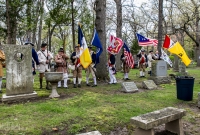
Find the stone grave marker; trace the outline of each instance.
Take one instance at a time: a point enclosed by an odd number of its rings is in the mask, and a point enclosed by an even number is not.
[[[169,76],[167,76],[167,66],[166,62],[162,60],[160,60],[152,62],[152,68],[151,73],[152,73],[150,77],[149,76],[149,80],[153,80],[155,83],[155,84],[159,85],[157,84],[164,84],[171,83],[171,80]]]
[[[93,131],[91,132],[79,134],[76,135],[103,135],[98,131]]]
[[[153,80],[146,80],[142,82],[142,83],[143,88],[150,89],[148,90],[157,89],[157,85],[155,84]]]
[[[4,45],[4,49],[6,57],[6,94],[3,94],[2,97],[2,101],[19,100],[17,99],[28,98],[37,97],[37,93],[33,91],[33,85],[32,66],[32,48],[31,46],[17,45]]]
[[[135,83],[133,82],[124,82],[122,83],[123,89],[123,91],[127,93],[133,92],[137,92],[138,90],[138,89]]]

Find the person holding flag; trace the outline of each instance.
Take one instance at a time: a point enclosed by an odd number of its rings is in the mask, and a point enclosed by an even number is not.
[[[147,63],[147,59],[148,61],[147,56],[145,53],[145,50],[143,49],[141,50],[140,51],[137,55],[137,56],[139,59],[139,66],[140,74],[140,78],[143,77],[145,77],[145,71]]]
[[[131,53],[128,47],[125,43],[124,41],[123,49],[124,49],[121,56],[121,60],[123,64],[124,78],[124,80],[130,80],[128,77],[128,76],[130,69],[130,68],[134,68],[134,61]]]
[[[92,63],[90,64],[86,70],[86,85],[89,86],[91,86],[89,84],[89,80],[90,72],[92,74],[94,82],[94,86],[93,84],[92,87],[96,87],[97,86],[96,75],[95,76],[96,68],[96,53],[92,50],[92,46],[89,46],[88,48],[92,59]]]
[[[75,47],[75,51],[72,53],[70,58],[72,63],[73,64],[75,68],[72,70],[73,74],[73,82],[74,86],[72,87],[76,88],[76,79],[78,76],[78,87],[81,87],[82,75],[82,66],[80,62],[80,46],[78,45],[76,46]]]
[[[95,74],[96,70],[96,66],[100,61],[99,62],[99,57],[101,54],[103,50],[100,40],[97,33],[96,29],[95,28],[93,37],[91,43],[91,44],[97,48],[96,53],[93,51],[92,50],[92,46],[90,46],[88,47],[92,60],[92,64],[89,64],[91,65],[87,68],[86,73],[86,85],[89,86],[90,86],[89,83],[89,77],[90,73],[92,74],[94,81],[94,85],[92,85],[92,87],[96,87],[97,85],[96,76]]]

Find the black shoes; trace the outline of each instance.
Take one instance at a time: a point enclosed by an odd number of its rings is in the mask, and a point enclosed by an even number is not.
[[[91,86],[88,84],[86,84],[86,86]]]
[[[92,85],[92,87],[97,87],[97,85]]]
[[[81,88],[81,84],[78,84],[78,87]]]
[[[77,88],[75,83],[73,87],[73,88]]]

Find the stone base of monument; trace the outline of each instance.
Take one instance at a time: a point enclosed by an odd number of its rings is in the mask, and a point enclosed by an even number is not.
[[[5,94],[2,95],[2,102],[13,101],[19,101],[25,99],[36,98],[38,96],[36,92],[34,90],[33,93],[25,94],[21,94],[8,96]]]
[[[57,93],[56,87],[57,89],[57,83],[55,83],[51,82],[52,87],[52,91],[50,96],[48,97],[52,98],[56,98],[61,96]]]
[[[151,76],[150,75],[149,80],[153,80],[156,85],[163,84],[167,84],[171,83],[171,78],[168,76],[161,76],[157,77]]]
[[[103,135],[98,131],[93,131],[91,132],[79,134],[76,135]]]

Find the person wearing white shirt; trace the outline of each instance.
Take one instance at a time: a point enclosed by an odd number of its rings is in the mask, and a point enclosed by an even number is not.
[[[41,48],[37,53],[38,54],[39,64],[40,62],[39,67],[39,72],[40,76],[39,74],[40,85],[40,89],[42,89],[42,85],[43,79],[45,72],[49,72],[50,70],[50,61],[53,57],[52,53],[49,51],[47,51],[47,45],[46,43],[42,43]],[[49,85],[49,84],[46,80],[46,89],[49,90],[50,90]]]

